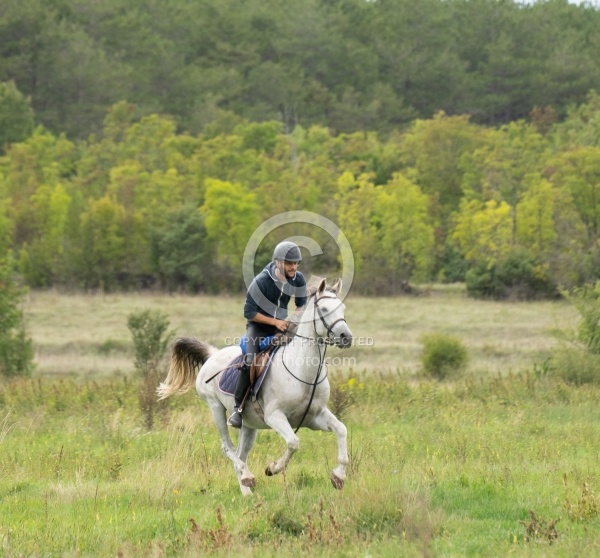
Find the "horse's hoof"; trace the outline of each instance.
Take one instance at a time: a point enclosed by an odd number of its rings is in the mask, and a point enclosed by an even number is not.
[[[344,483],[345,483],[344,479],[342,479],[338,477],[333,473],[332,473],[330,478],[333,486],[336,490],[340,490],[344,488]]]
[[[273,473],[271,469],[271,465],[268,465],[265,471],[265,475],[268,476],[273,476],[274,473]]]
[[[252,476],[253,477],[246,477],[241,479],[241,484],[246,487],[253,488],[257,487],[256,486],[256,478]]]

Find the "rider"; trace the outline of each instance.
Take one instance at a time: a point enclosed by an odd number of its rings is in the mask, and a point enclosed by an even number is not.
[[[296,307],[300,308],[306,304],[307,298],[306,281],[304,275],[297,270],[301,259],[300,248],[292,241],[283,241],[275,247],[272,260],[254,279],[247,291],[244,309],[244,316],[247,320],[246,341],[246,350],[235,393],[235,408],[228,421],[229,426],[239,429],[242,425],[242,412],[240,408],[245,394],[250,384],[250,368],[255,356],[259,351],[259,345],[261,340],[278,332],[285,332],[288,326],[287,317],[287,309],[290,298],[294,295]]]

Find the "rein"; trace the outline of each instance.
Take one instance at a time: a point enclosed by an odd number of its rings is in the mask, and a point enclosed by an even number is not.
[[[282,364],[289,374],[301,383],[312,386],[311,395],[307,406],[300,422],[295,430],[295,434],[300,429],[309,411],[313,401],[317,386],[327,379],[327,373],[319,380],[325,359],[327,347],[335,342],[332,338],[334,326],[341,321],[346,322],[345,318],[339,318],[331,324],[327,324],[324,316],[317,302],[324,298],[338,298],[335,296],[322,296],[320,297],[315,297],[313,315],[313,328],[315,333],[315,337],[307,337],[296,334],[296,337],[300,337],[301,339],[316,340],[319,352],[319,364],[316,376],[314,382],[308,382],[297,377],[288,367],[285,363],[284,355],[287,344],[284,348],[282,356]],[[327,338],[323,339],[318,336],[316,325],[316,315],[317,313],[327,332]],[[322,355],[320,346],[325,346]]]
[[[297,433],[302,425],[310,409],[316,391],[317,385],[323,381],[327,378],[327,373],[321,382],[317,382],[319,377],[324,363],[327,346],[326,344],[325,346],[322,358],[320,356],[320,362],[316,377],[314,382],[313,387],[309,401],[301,420],[294,432]],[[320,353],[320,347],[319,350]]]

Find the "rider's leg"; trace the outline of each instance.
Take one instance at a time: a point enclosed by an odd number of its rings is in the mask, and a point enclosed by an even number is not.
[[[240,373],[238,379],[234,396],[234,410],[228,421],[229,425],[235,428],[241,428],[242,424],[242,412],[240,408],[250,384],[250,369],[253,358],[253,354],[247,352],[244,356],[243,364],[240,369]]]
[[[243,363],[240,369],[240,373],[237,384],[235,394],[235,407],[237,408],[241,406],[246,392],[250,385],[250,370],[254,357],[255,352],[247,352],[244,356]]]
[[[248,323],[246,334],[247,339],[246,346],[246,352],[237,382],[234,398],[235,402],[235,406],[234,410],[227,423],[234,428],[240,428],[242,424],[242,413],[240,409],[244,399],[246,392],[250,386],[250,368],[255,356],[259,349],[259,344],[260,340],[263,336],[261,329],[252,323]]]

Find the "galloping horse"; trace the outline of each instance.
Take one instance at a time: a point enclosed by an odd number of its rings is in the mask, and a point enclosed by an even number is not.
[[[330,391],[325,360],[326,343],[346,348],[352,344],[352,334],[344,318],[345,306],[337,296],[341,289],[341,279],[332,287],[327,289],[324,279],[308,300],[301,315],[296,336],[274,354],[269,370],[254,401],[246,404],[243,414],[243,422],[236,451],[229,434],[226,416],[233,411],[234,397],[219,391],[218,377],[242,350],[237,345],[220,349],[198,340],[180,338],[173,343],[171,364],[166,380],[156,389],[160,399],[188,391],[195,381],[197,392],[208,404],[221,437],[223,452],[232,462],[243,495],[249,495],[257,480],[247,467],[246,461],[260,429],[273,429],[286,441],[287,449],[281,457],[267,466],[266,475],[270,476],[284,471],[293,455],[299,449],[299,439],[294,430],[302,426],[313,430],[334,431],[338,439],[337,467],[331,472],[331,482],[336,489],[343,489],[348,461],[346,428],[327,408]],[[195,370],[198,365],[202,365],[196,378]]]

